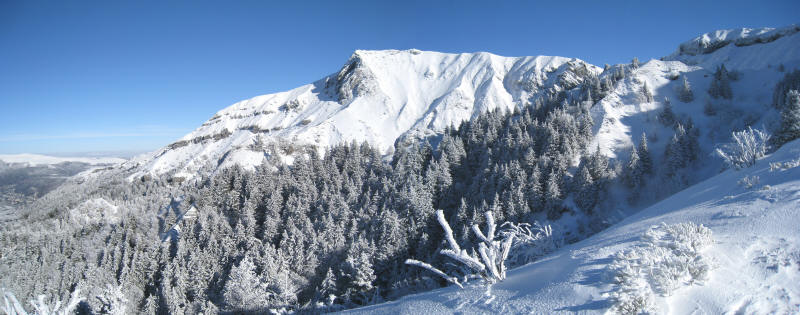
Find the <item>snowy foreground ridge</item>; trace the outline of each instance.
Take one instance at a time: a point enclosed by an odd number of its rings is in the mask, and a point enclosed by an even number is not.
[[[590,238],[563,248],[537,262],[509,271],[507,279],[494,285],[489,292],[480,284],[466,285],[463,291],[455,286],[403,298],[398,301],[352,310],[352,313],[375,314],[523,313],[536,314],[569,313],[605,313],[613,304],[611,294],[615,289],[612,264],[617,253],[642,245],[642,235],[658,225],[691,222],[702,225],[713,231],[713,243],[703,253],[712,267],[705,281],[683,284],[666,296],[655,294],[651,311],[661,314],[783,314],[798,313],[800,306],[800,211],[800,141],[793,141],[749,168],[739,171],[730,170],[691,187],[636,214]],[[744,177],[761,179],[759,183],[751,187],[740,182]],[[652,279],[641,279],[643,286],[652,285]]]

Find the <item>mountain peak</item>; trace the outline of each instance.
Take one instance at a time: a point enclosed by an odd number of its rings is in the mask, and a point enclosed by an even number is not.
[[[431,135],[490,110],[501,109],[508,111],[531,104],[537,98],[545,98],[575,88],[584,78],[602,72],[599,68],[573,58],[545,56],[527,57],[504,57],[484,52],[455,54],[409,49],[405,50],[356,50],[338,72],[319,81],[284,92],[260,96],[234,104],[220,111],[190,134],[148,157],[134,161],[140,169],[139,175],[173,173],[185,177],[191,177],[202,169],[214,169],[235,165],[251,168],[262,163],[291,162],[295,155],[314,149],[321,153],[330,146],[355,140],[368,142],[385,154],[391,153],[395,142],[399,137]]]

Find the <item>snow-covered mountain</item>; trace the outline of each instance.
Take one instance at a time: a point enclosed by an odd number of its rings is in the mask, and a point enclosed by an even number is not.
[[[286,92],[264,95],[236,103],[220,111],[194,131],[175,142],[155,152],[135,158],[123,167],[137,169],[134,176],[171,174],[180,177],[192,177],[203,169],[207,171],[237,165],[250,169],[262,163],[290,162],[311,147],[321,154],[328,146],[353,141],[367,141],[385,154],[391,153],[396,140],[404,136],[429,136],[489,110],[529,106],[539,99],[556,96],[560,92],[579,88],[586,78],[612,76],[620,69],[611,66],[607,71],[578,59],[545,56],[529,57],[503,57],[487,53],[447,54],[413,50],[356,51],[338,72],[318,81]],[[679,46],[678,50],[660,60],[651,60],[625,73],[624,79],[591,108],[595,123],[595,142],[610,158],[629,147],[643,131],[654,137],[668,132],[653,122],[666,97],[677,103],[676,87],[683,81],[677,79],[685,75],[699,96],[687,105],[674,106],[677,114],[690,116],[701,126],[717,124],[701,114],[708,97],[706,93],[715,68],[722,64],[742,77],[732,88],[758,86],[764,89],[749,89],[735,95],[736,104],[749,103],[754,105],[729,122],[736,128],[751,123],[747,110],[758,111],[771,103],[772,87],[784,74],[776,69],[791,69],[797,66],[800,55],[799,26],[779,28],[725,30],[704,34]],[[653,101],[643,102],[639,95],[644,85],[653,93]]]
[[[461,123],[485,111],[497,109],[510,110],[516,107],[529,105],[536,99],[576,87],[586,76],[599,74],[601,69],[577,59],[545,56],[529,57],[503,57],[487,53],[448,54],[415,50],[359,51],[355,52],[339,72],[316,82],[285,92],[260,96],[234,104],[220,111],[200,127],[169,146],[132,162],[140,167],[140,174],[162,174],[173,171],[179,175],[190,176],[206,165],[212,169],[238,164],[249,169],[266,159],[278,158],[290,163],[293,152],[304,146],[312,146],[321,152],[331,145],[353,141],[366,141],[389,154],[396,140],[405,134],[430,135]]]
[[[16,164],[29,166],[50,165],[68,162],[83,163],[91,165],[107,165],[123,163],[126,159],[115,157],[60,157],[35,154],[11,154],[7,155],[0,155],[0,161],[10,164]]]
[[[678,50],[667,57],[643,63],[616,86],[613,92],[603,98],[591,109],[596,126],[595,144],[599,145],[606,155],[612,157],[632,145],[644,131],[651,136],[667,138],[673,132],[657,123],[657,114],[668,98],[676,114],[692,118],[694,123],[710,133],[709,137],[703,137],[701,145],[710,146],[727,140],[731,129],[740,130],[749,125],[774,124],[774,117],[764,117],[765,121],[755,121],[772,107],[774,85],[785,76],[785,72],[800,65],[800,27],[792,26],[779,29],[772,28],[725,30],[704,34],[680,45]],[[730,83],[734,93],[732,100],[714,100],[707,93],[717,67],[724,65],[728,70],[737,74],[738,79]],[[687,78],[696,96],[693,101],[686,103],[679,101],[678,88],[682,85],[681,75]],[[705,105],[710,102],[731,110],[716,116],[704,115]],[[645,85],[653,94],[653,102],[643,101],[639,95]]]

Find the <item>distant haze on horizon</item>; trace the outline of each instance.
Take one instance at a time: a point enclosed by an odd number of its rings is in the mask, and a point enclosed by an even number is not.
[[[580,1],[576,3],[504,1],[490,4],[477,1],[435,1],[380,2],[362,1],[295,3],[251,1],[228,3],[200,1],[188,3],[141,1],[130,3],[99,1],[49,3],[25,1],[5,1],[0,4],[0,104],[0,154],[32,153],[61,155],[84,152],[142,152],[155,150],[176,140],[196,128],[216,112],[236,102],[259,95],[288,90],[312,82],[338,71],[355,49],[418,49],[453,53],[483,51],[506,56],[551,55],[579,58],[596,65],[630,62],[634,56],[644,61],[670,54],[681,43],[707,31],[742,27],[779,27],[798,22],[799,1],[727,1],[675,1],[668,3],[648,3]]]

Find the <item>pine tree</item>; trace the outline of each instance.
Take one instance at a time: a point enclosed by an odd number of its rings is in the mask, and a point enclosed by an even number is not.
[[[560,216],[561,204],[561,200],[560,175],[554,170],[550,172],[550,173],[546,181],[545,188],[545,193],[544,197],[545,203],[545,208],[548,213],[548,218],[557,218]]]
[[[543,197],[543,191],[541,181],[542,174],[537,163],[534,167],[528,179],[528,191],[527,189],[528,203],[529,207],[535,211],[541,210]]]
[[[585,159],[588,169],[591,175],[593,180],[599,183],[604,182],[609,179],[612,175],[609,168],[609,162],[608,157],[601,153],[600,146],[598,144],[594,153],[587,159]]]
[[[245,256],[236,267],[232,268],[224,289],[224,298],[227,303],[238,310],[252,311],[261,309],[268,305],[273,294],[268,288],[266,283],[255,273],[256,267],[250,256]]]
[[[685,136],[683,140],[683,144],[686,149],[687,153],[688,160],[691,162],[696,160],[700,153],[700,149],[698,140],[700,135],[699,129],[695,125],[691,117],[688,117],[684,124],[685,128]]]
[[[653,174],[653,164],[651,155],[649,151],[647,137],[646,133],[643,132],[641,136],[639,145],[636,150],[641,164],[642,174]]]
[[[588,168],[587,165],[583,165],[580,169],[576,179],[576,183],[574,184],[577,195],[575,201],[579,208],[588,214],[597,202],[597,188]]]
[[[642,184],[643,180],[643,170],[642,163],[636,148],[632,148],[630,155],[629,160],[625,168],[625,181],[626,185],[630,188],[638,188]]]
[[[693,101],[694,99],[694,95],[687,77],[684,74],[683,78],[682,83],[677,89],[678,98],[681,102],[688,103]]]
[[[327,306],[334,304],[336,297],[338,293],[336,283],[337,279],[331,268],[329,267],[325,277],[321,283],[317,292],[319,300],[324,302]]]
[[[675,133],[668,144],[665,150],[667,166],[667,175],[672,176],[676,175],[679,170],[687,166],[691,161],[695,159],[695,152],[693,149],[693,141],[686,131],[682,124],[678,124],[676,128]]]
[[[347,287],[356,295],[351,297],[352,301],[359,304],[363,304],[367,302],[368,297],[367,293],[374,289],[373,282],[376,279],[371,258],[372,257],[369,246],[363,238],[358,238],[352,245],[343,264],[341,269],[344,277],[347,283]]]
[[[715,98],[732,99],[732,92],[730,84],[730,75],[724,65],[719,66],[714,74],[714,77],[712,81],[708,91],[709,95]]]
[[[642,102],[651,103],[655,100],[652,93],[647,85],[647,82],[644,82],[640,90],[640,94],[641,100]]]
[[[786,94],[785,103],[782,108],[781,113],[781,128],[778,136],[778,140],[781,144],[800,138],[800,92],[797,90],[791,90]]]
[[[800,70],[794,70],[794,71],[787,73],[782,80],[777,83],[774,89],[773,96],[773,106],[781,111],[786,103],[786,98],[790,90],[800,90]]]
[[[671,102],[667,99],[664,100],[662,111],[658,115],[658,120],[665,126],[672,126],[676,123],[676,118],[674,113],[672,109]]]
[[[262,206],[263,212],[261,215],[263,217],[263,221],[259,230],[259,237],[263,242],[274,243],[275,240],[279,233],[279,227],[281,219],[281,212],[283,200],[280,189],[273,190],[267,199],[266,197],[266,204]]]
[[[143,310],[142,310],[144,314],[153,315],[157,314],[158,310],[158,304],[157,299],[155,295],[150,295],[145,299],[145,304]]]

